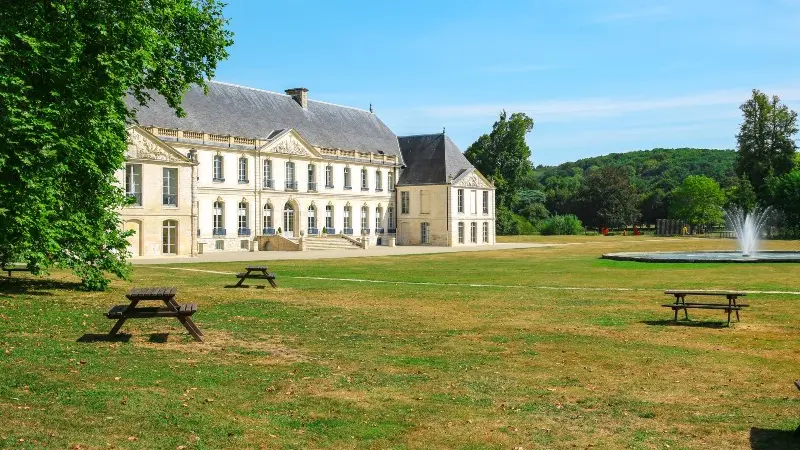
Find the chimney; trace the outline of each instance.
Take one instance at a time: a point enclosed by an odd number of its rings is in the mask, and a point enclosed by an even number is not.
[[[293,98],[303,109],[307,109],[307,105],[308,97],[307,95],[308,89],[300,87],[302,88],[297,88],[289,89],[285,90],[285,93]]]

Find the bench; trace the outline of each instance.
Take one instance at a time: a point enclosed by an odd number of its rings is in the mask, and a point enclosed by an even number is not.
[[[275,281],[276,277],[275,273],[267,273],[268,267],[266,266],[245,266],[245,272],[236,273],[236,277],[240,280],[232,287],[244,287],[243,283],[246,279],[261,280],[267,280],[273,288],[277,288],[277,285]],[[251,273],[253,272],[259,272],[257,273]]]
[[[723,310],[727,312],[728,322],[730,326],[731,312],[735,312],[737,321],[740,320],[739,313],[742,309],[750,305],[744,304],[737,304],[737,298],[748,295],[744,292],[738,291],[702,290],[665,290],[665,294],[674,296],[676,302],[669,304],[664,304],[661,306],[671,308],[674,312],[674,321],[677,321],[678,311],[683,310],[688,321],[688,309],[698,309]],[[685,299],[688,295],[713,296],[725,296],[729,303],[712,303],[686,302]]]
[[[197,341],[202,341],[203,333],[190,317],[197,312],[197,305],[193,303],[179,304],[175,299],[178,290],[172,286],[165,288],[133,288],[125,295],[130,301],[129,305],[122,304],[113,306],[106,312],[105,316],[110,319],[116,319],[117,322],[109,333],[115,336],[127,319],[133,319],[163,317],[175,317]],[[159,307],[136,307],[140,301],[162,301],[165,306]]]

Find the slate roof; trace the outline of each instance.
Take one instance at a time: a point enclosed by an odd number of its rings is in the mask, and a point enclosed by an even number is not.
[[[194,85],[185,94],[182,104],[187,116],[179,119],[160,96],[153,95],[154,100],[145,107],[141,107],[131,98],[127,98],[128,106],[137,109],[137,122],[143,126],[153,126],[250,138],[267,139],[274,130],[295,129],[311,144],[318,147],[331,148],[397,155],[401,155],[396,135],[374,114],[364,110],[317,101],[309,99],[307,109],[303,109],[293,98],[288,95],[212,81],[208,81],[208,94],[204,95],[202,88]]]
[[[402,185],[443,184],[448,183],[448,175],[454,179],[466,171],[474,168],[451,139],[443,133],[426,135],[400,136],[398,140],[406,167],[403,171],[397,184]]]

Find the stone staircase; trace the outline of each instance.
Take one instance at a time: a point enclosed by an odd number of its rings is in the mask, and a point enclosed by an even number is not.
[[[309,236],[305,237],[305,244],[306,250],[337,250],[342,249],[346,250],[351,249],[360,249],[360,247],[342,237],[334,235],[328,236]]]

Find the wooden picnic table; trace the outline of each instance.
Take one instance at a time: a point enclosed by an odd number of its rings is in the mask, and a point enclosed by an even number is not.
[[[275,281],[276,277],[275,273],[267,273],[268,266],[246,266],[245,268],[246,272],[237,273],[236,276],[239,280],[237,284],[232,287],[243,287],[243,282],[247,279],[267,280],[273,288],[277,288],[277,285]],[[259,273],[252,273],[257,272]]]
[[[712,309],[723,310],[727,312],[728,325],[730,325],[731,316],[731,312],[735,312],[737,321],[740,321],[739,312],[742,308],[750,306],[746,304],[737,304],[737,298],[747,296],[746,292],[736,291],[708,290],[665,290],[665,294],[674,296],[675,302],[671,304],[665,304],[661,306],[670,308],[675,312],[674,319],[677,322],[678,311],[683,310],[688,321],[688,309]],[[723,296],[727,298],[728,303],[702,303],[694,302],[686,303],[685,298],[689,295],[712,296]]]
[[[0,266],[0,270],[7,272],[9,279],[12,275],[12,272],[30,272],[30,270],[27,266],[17,265],[8,266],[4,264],[3,264],[1,265]]]
[[[154,288],[133,288],[125,295],[131,302],[127,305],[123,304],[112,306],[105,315],[110,319],[117,319],[116,323],[109,333],[115,336],[127,319],[151,318],[156,317],[175,317],[197,341],[203,341],[203,333],[190,317],[197,312],[197,305],[193,303],[179,304],[175,299],[177,288],[173,287],[158,287]],[[162,307],[136,307],[142,301],[161,301],[166,305]]]

